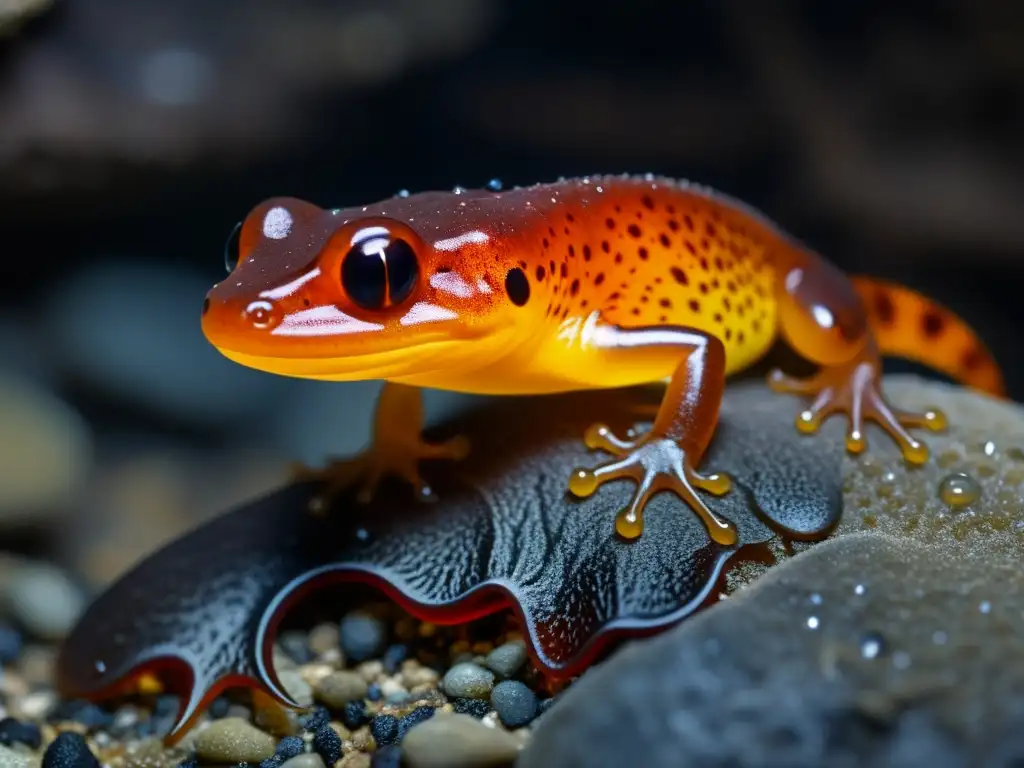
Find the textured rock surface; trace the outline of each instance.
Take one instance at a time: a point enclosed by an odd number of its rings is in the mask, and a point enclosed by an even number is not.
[[[928,436],[934,459],[924,468],[910,469],[895,461],[892,447],[873,429],[870,453],[858,459],[843,458],[845,516],[833,539],[792,557],[738,593],[657,639],[635,643],[584,676],[543,718],[520,765],[573,767],[626,764],[643,752],[645,766],[797,766],[1010,765],[1024,758],[1024,643],[1024,574],[1019,565],[1024,532],[1024,416],[1019,408],[937,384],[922,387],[912,379],[893,380],[890,390],[899,407],[941,406],[953,424],[948,434]],[[974,504],[953,508],[939,496],[944,477],[960,471],[975,479],[980,495]]]

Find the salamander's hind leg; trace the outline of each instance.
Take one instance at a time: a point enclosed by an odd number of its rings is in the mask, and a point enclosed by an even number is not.
[[[797,415],[796,428],[806,434],[815,433],[826,418],[835,413],[847,413],[846,449],[858,455],[867,448],[864,426],[868,420],[876,422],[894,439],[908,464],[920,465],[927,461],[929,454],[927,446],[912,436],[907,429],[922,428],[938,431],[946,428],[946,418],[941,411],[934,409],[919,413],[901,411],[892,406],[883,392],[881,358],[860,299],[850,282],[829,264],[807,261],[807,268],[794,268],[784,278],[777,293],[782,334],[798,352],[822,367],[816,374],[806,379],[794,379],[777,370],[770,372],[768,383],[775,391],[812,397],[810,404]]]
[[[338,492],[356,484],[361,486],[356,498],[365,504],[372,499],[382,479],[389,475],[399,476],[412,486],[417,497],[423,500],[433,500],[435,495],[419,473],[419,461],[429,459],[443,459],[460,460],[467,455],[469,448],[466,438],[458,436],[441,443],[430,443],[423,440],[421,434],[423,423],[422,397],[419,388],[386,382],[378,397],[374,418],[374,437],[369,448],[353,458],[332,461],[323,469],[294,468],[297,479],[312,479],[326,481],[325,487],[313,504],[319,509],[323,509]]]
[[[667,389],[651,430],[634,440],[621,440],[602,424],[593,424],[585,433],[585,444],[592,449],[602,449],[616,458],[590,469],[575,469],[569,481],[569,490],[578,497],[591,496],[603,483],[620,478],[634,479],[637,486],[629,503],[616,517],[616,531],[625,538],[632,539],[642,534],[644,508],[653,495],[662,490],[672,490],[701,518],[713,540],[727,546],[737,542],[736,529],[714,514],[705,504],[698,490],[721,496],[730,490],[731,484],[727,475],[715,473],[702,474],[696,471],[715,430],[724,386],[725,355],[723,346],[717,338],[684,328],[631,328],[603,327],[594,336],[608,365],[643,364],[642,357],[673,355],[681,360]]]

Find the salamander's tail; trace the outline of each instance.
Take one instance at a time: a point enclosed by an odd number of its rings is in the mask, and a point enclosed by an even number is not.
[[[853,284],[866,305],[871,326],[883,355],[896,356],[926,365],[965,385],[996,396],[1005,396],[1003,375],[991,353],[969,326],[952,312],[918,293],[896,284],[863,277],[854,277]]]

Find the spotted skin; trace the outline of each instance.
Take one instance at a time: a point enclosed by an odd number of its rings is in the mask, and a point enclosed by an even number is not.
[[[611,460],[573,472],[567,487],[582,498],[612,479],[636,480],[634,498],[618,517],[615,530],[628,540],[642,534],[644,508],[652,494],[671,489],[703,520],[712,539],[725,546],[736,542],[735,528],[712,513],[701,496],[729,493],[729,477],[696,470],[714,433],[726,377],[757,362],[780,335],[821,370],[809,380],[794,380],[775,370],[768,379],[774,389],[811,398],[795,422],[799,430],[812,433],[832,413],[848,414],[847,450],[865,451],[864,423],[874,420],[895,440],[910,463],[927,461],[928,449],[908,428],[942,429],[946,418],[935,410],[919,414],[894,410],[881,390],[881,354],[898,351],[996,392],[1002,388],[997,369],[971,331],[947,311],[904,289],[851,280],[747,205],[704,187],[654,176],[598,176],[504,190],[492,183],[487,189],[402,195],[363,207],[326,210],[293,198],[273,198],[254,208],[240,228],[232,273],[207,294],[202,323],[207,339],[225,355],[243,365],[283,375],[330,380],[385,379],[371,447],[355,462],[337,462],[322,472],[337,487],[362,479],[368,497],[384,473],[400,474],[425,496],[432,494],[417,471],[420,458],[460,458],[469,447],[458,442],[435,446],[420,439],[419,387],[498,395],[523,395],[668,382],[650,431],[626,441],[598,422],[583,437],[589,447],[611,454]],[[960,365],[935,346],[955,331]],[[917,337],[905,332],[910,296],[914,296]]]

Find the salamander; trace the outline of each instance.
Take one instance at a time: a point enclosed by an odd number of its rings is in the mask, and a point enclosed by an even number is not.
[[[320,473],[336,487],[360,481],[363,499],[372,496],[383,475],[398,474],[427,498],[431,494],[418,469],[420,459],[460,459],[470,447],[460,437],[440,444],[423,441],[420,387],[493,395],[524,395],[666,383],[650,429],[639,435],[619,436],[597,419],[582,437],[588,447],[612,455],[609,460],[574,470],[566,484],[573,496],[586,498],[612,479],[634,479],[632,499],[617,516],[614,529],[627,540],[642,535],[644,506],[657,491],[672,490],[701,518],[712,540],[727,546],[737,541],[734,526],[711,511],[701,494],[726,495],[731,478],[700,464],[716,428],[726,378],[760,361],[779,336],[819,370],[799,380],[773,369],[768,380],[772,390],[810,398],[794,420],[797,430],[813,434],[831,414],[847,414],[846,449],[854,455],[866,450],[865,423],[878,423],[913,466],[928,461],[928,448],[910,429],[944,430],[947,417],[935,408],[913,413],[895,408],[882,389],[882,355],[896,354],[927,365],[971,387],[1000,396],[1004,391],[1000,369],[975,333],[953,313],[907,287],[845,274],[750,206],[711,188],[654,175],[582,177],[524,187],[406,193],[366,206],[329,210],[292,197],[271,198],[254,207],[227,243],[231,274],[211,289],[203,305],[202,328],[209,342],[231,361],[278,375],[339,381],[383,379],[372,446],[353,461],[333,462]]]

